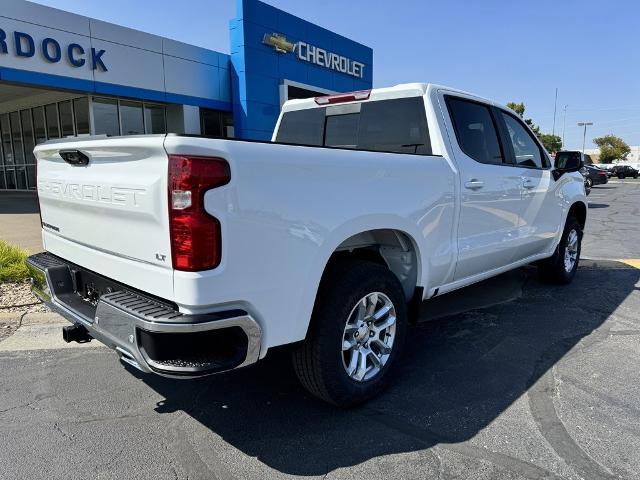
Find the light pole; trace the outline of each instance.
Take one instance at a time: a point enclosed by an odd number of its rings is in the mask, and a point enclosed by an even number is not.
[[[555,91],[554,111],[553,123],[552,134],[553,135],[555,136],[555,128],[556,120],[557,102],[558,92],[558,88],[556,88]]]
[[[562,147],[564,150],[565,146],[565,137],[566,117],[566,112],[568,105],[565,105],[563,111],[564,109],[563,120],[563,124],[562,143]]]
[[[586,132],[587,126],[592,126],[593,124],[593,122],[578,122],[577,125],[580,126],[584,126],[583,140],[582,153],[584,159],[584,155],[586,136]]]

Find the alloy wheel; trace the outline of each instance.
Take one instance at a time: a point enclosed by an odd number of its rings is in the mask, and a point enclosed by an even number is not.
[[[350,312],[343,334],[342,343],[342,359],[345,370],[349,377],[358,382],[370,380],[379,375],[382,369],[389,359],[396,336],[396,309],[388,296],[380,292],[372,292],[360,299]]]
[[[565,271],[568,273],[572,271],[577,261],[578,257],[579,240],[579,236],[576,230],[572,229],[569,233],[567,237],[566,245],[565,249],[564,262]]]

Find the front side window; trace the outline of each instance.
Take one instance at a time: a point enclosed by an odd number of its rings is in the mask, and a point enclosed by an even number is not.
[[[515,164],[519,166],[533,168],[543,168],[544,164],[541,149],[526,128],[516,118],[511,115],[501,111],[500,114],[505,123],[507,134],[515,156]]]
[[[475,102],[449,96],[446,101],[454,128],[457,140],[461,149],[465,154],[478,162],[488,164],[502,164],[506,161],[501,150],[496,129],[491,112],[488,106]]]

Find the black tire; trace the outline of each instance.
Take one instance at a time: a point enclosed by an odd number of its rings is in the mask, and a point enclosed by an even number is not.
[[[324,276],[320,286],[306,340],[292,354],[294,369],[302,385],[315,396],[333,405],[344,408],[352,407],[363,403],[381,393],[388,385],[393,378],[402,350],[406,334],[407,322],[407,306],[402,288],[396,276],[384,266],[370,261],[354,260],[346,260],[331,266]],[[357,381],[349,376],[343,363],[342,343],[346,324],[359,301],[373,292],[381,292],[390,299],[396,312],[395,336],[389,356],[377,375],[367,380]]]
[[[618,178],[620,179],[624,179],[625,177],[626,176],[622,174],[618,174]]]
[[[587,178],[586,181],[587,186],[590,188],[593,186],[593,180],[591,178]]]
[[[570,284],[576,273],[580,259],[581,247],[581,243],[583,235],[582,227],[575,217],[567,217],[567,219],[564,230],[558,246],[552,257],[543,261],[538,264],[538,270],[541,277],[544,281],[556,284]],[[565,253],[567,249],[568,239],[572,232],[577,233],[577,255],[572,267],[569,271],[565,266]]]
[[[638,179],[639,175],[637,174],[635,175],[634,176],[633,178],[635,179]]]

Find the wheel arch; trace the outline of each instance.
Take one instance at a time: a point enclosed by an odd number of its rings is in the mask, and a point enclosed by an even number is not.
[[[322,273],[323,278],[333,263],[346,259],[361,259],[375,262],[385,266],[394,274],[402,286],[405,297],[409,302],[413,298],[421,277],[421,267],[419,246],[413,237],[404,230],[393,228],[378,228],[363,231],[351,235],[340,243],[333,251],[327,260]]]
[[[572,216],[578,221],[582,229],[584,229],[586,224],[587,212],[587,205],[582,201],[575,201],[570,207],[567,214],[567,219]]]

